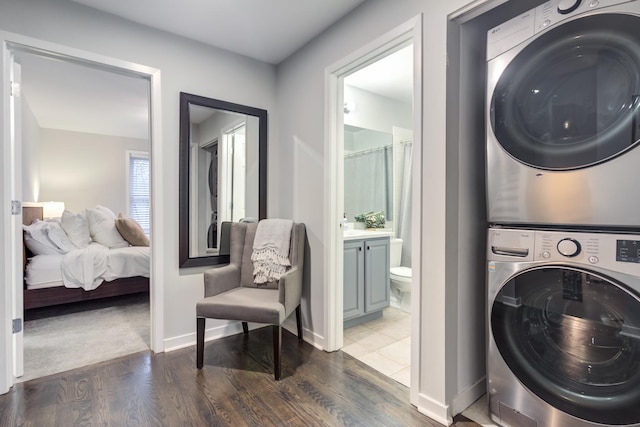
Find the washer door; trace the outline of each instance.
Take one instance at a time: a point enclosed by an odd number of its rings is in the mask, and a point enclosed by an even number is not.
[[[559,26],[542,35],[521,51],[506,68],[499,79],[493,93],[491,103],[491,122],[495,138],[512,157],[532,167],[550,170],[566,170],[587,167],[610,159],[635,146],[640,138],[640,31],[640,17],[617,14],[602,14],[578,19]]]
[[[555,266],[528,270],[514,277],[502,287],[491,308],[490,320],[493,337],[500,353],[509,368],[523,385],[540,398],[557,409],[581,419],[608,425],[622,425],[640,423],[640,300],[618,283],[584,270]]]

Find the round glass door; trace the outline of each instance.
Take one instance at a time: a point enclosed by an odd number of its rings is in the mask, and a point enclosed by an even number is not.
[[[514,158],[533,167],[550,170],[566,170],[586,167],[606,161],[635,146],[640,138],[640,31],[640,18],[627,15],[602,14],[578,19],[562,25],[542,35],[519,53],[503,72],[494,90],[491,102],[491,124],[496,138],[502,147]]]
[[[596,423],[619,425],[640,423],[640,300],[618,283],[582,270],[565,267],[546,267],[526,271],[514,277],[501,288],[491,309],[491,329],[497,348],[508,366],[522,384],[544,401],[568,414]]]

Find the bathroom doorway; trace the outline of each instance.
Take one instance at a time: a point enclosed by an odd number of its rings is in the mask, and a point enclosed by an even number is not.
[[[411,373],[411,282],[412,188],[413,172],[412,163],[413,135],[413,42],[407,41],[370,64],[344,77],[343,82],[344,109],[343,122],[344,170],[343,189],[344,199],[343,246],[343,351],[409,388]]]
[[[412,19],[386,33],[328,67],[325,76],[326,98],[326,143],[325,170],[328,190],[325,200],[326,217],[325,270],[326,281],[324,308],[325,336],[323,346],[326,351],[337,351],[344,347],[344,261],[345,256],[344,225],[344,135],[344,111],[345,105],[344,80],[356,72],[412,44],[413,67],[406,78],[412,82],[412,124],[408,126],[416,143],[412,144],[412,203],[411,212],[412,235],[422,236],[422,146],[422,56],[422,15],[417,15]],[[420,350],[421,346],[420,301],[421,288],[420,283],[421,263],[412,261],[411,300],[410,331],[410,402],[417,406],[419,398],[418,380],[421,369]],[[422,239],[414,238],[411,244],[411,255],[413,260],[421,260]],[[390,260],[386,252],[380,257],[384,262],[384,269],[390,272]],[[356,104],[354,112],[359,110]],[[378,80],[383,76],[377,75]]]

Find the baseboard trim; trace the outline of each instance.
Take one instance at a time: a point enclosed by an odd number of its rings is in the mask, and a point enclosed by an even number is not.
[[[205,341],[209,341],[237,334],[242,332],[241,322],[228,322],[227,324],[211,328],[205,329]],[[168,352],[191,346],[195,346],[196,342],[196,333],[194,332],[176,337],[165,339],[164,343],[165,351]],[[255,329],[256,327],[250,324],[250,329]]]
[[[307,329],[303,327],[303,340],[318,349],[324,351],[324,337],[317,334],[312,331]],[[297,335],[297,325],[295,320],[291,317],[285,321],[283,325],[283,328],[295,335]]]
[[[486,393],[486,377],[483,377],[453,398],[451,402],[451,413],[455,416],[463,411]]]
[[[242,332],[241,322],[237,321],[230,321],[227,324],[211,328],[205,329],[205,342],[218,339],[237,334]],[[191,333],[170,338],[164,340],[164,351],[169,352],[196,345],[196,335],[195,331]],[[323,351],[322,343],[325,341],[322,337],[307,329],[303,328],[303,337],[304,341]],[[283,328],[297,336],[297,326],[295,320],[288,320],[283,324]],[[249,323],[249,330],[265,327],[270,325]]]
[[[440,402],[437,402],[425,395],[420,393],[418,396],[418,403],[417,408],[419,412],[440,423],[446,426],[452,425],[453,421],[450,411],[450,406],[441,404]]]

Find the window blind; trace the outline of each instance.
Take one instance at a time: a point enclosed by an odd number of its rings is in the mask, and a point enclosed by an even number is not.
[[[130,153],[129,158],[129,216],[140,224],[145,233],[149,235],[150,229],[150,170],[149,159],[147,154]]]

